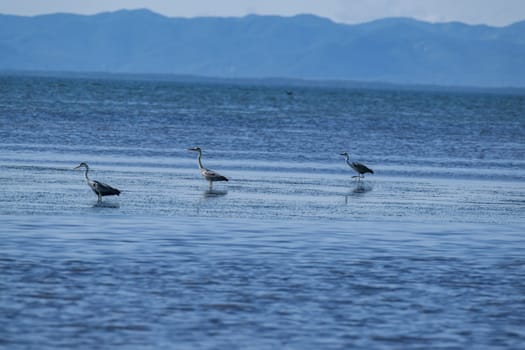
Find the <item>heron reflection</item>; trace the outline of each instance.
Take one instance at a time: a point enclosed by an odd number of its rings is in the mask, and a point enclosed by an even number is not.
[[[203,192],[203,196],[206,198],[214,198],[224,196],[228,193],[227,191],[223,191],[210,189]]]
[[[357,181],[353,187],[344,195],[345,199],[345,204],[348,204],[349,199],[352,198],[357,198],[362,197],[366,194],[365,193],[369,192],[373,190],[373,187],[361,181]]]

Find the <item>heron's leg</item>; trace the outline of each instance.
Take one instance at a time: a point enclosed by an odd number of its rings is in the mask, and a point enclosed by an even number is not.
[[[99,194],[97,194],[98,198],[98,202],[101,202],[102,200],[102,196]]]
[[[209,190],[212,190],[213,182],[211,181],[209,181]]]

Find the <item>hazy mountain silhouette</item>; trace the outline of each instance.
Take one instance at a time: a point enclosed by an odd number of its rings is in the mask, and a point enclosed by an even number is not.
[[[252,15],[240,18],[169,18],[144,10],[122,11],[88,16],[58,14],[29,17],[0,15],[0,70],[44,70],[85,72],[89,71],[123,73],[163,73],[238,78],[282,77],[308,79],[327,79],[451,85],[490,86],[525,86],[525,21],[505,27],[473,26],[460,23],[433,24],[404,18],[392,18],[356,25],[339,24],[313,15],[301,15],[293,17],[261,16]]]

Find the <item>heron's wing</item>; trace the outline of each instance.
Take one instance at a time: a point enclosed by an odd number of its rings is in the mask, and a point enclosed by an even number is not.
[[[366,173],[372,173],[373,175],[373,170],[372,170],[363,164],[358,162],[352,162],[352,166],[359,172],[363,174]]]
[[[122,192],[121,191],[107,184],[97,181],[92,181],[94,190],[102,195],[118,195]]]
[[[222,175],[212,170],[204,168],[202,168],[201,171],[202,176],[206,178],[207,180],[218,181],[228,181],[228,179]]]

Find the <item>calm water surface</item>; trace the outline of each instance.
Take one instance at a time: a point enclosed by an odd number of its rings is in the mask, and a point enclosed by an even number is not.
[[[463,348],[520,349],[525,341],[525,95],[394,91],[323,88],[254,86],[174,82],[1,76],[0,87],[0,345],[10,349],[42,349],[71,348],[314,349],[381,348],[390,349]],[[71,169],[83,160],[91,165],[91,177],[122,189],[122,195],[99,202],[84,182],[83,172]],[[198,172],[195,154],[185,149],[197,145],[204,149],[203,164],[229,177],[229,183],[217,183],[211,192]],[[344,150],[376,171],[358,184],[339,153]]]

